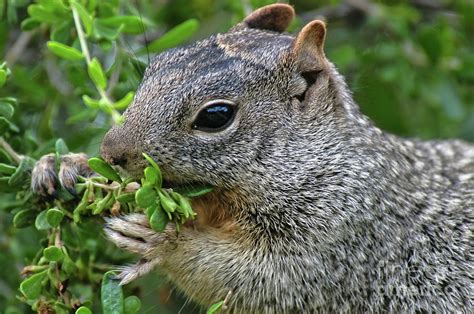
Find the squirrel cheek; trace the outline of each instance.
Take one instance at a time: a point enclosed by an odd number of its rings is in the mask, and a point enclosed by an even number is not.
[[[197,213],[196,219],[193,224],[195,228],[199,229],[209,227],[217,228],[226,232],[231,233],[235,231],[236,225],[228,210],[224,204],[218,200],[218,198],[211,193],[192,199],[192,206],[193,210]]]

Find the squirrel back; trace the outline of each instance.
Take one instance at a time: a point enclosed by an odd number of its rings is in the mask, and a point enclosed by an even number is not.
[[[106,233],[117,245],[143,255],[139,263],[123,270],[122,277],[126,283],[159,264],[187,295],[207,306],[233,293],[225,305],[233,312],[285,313],[294,312],[356,312],[473,311],[474,145],[459,141],[422,141],[400,138],[383,132],[359,111],[344,80],[324,54],[325,23],[314,21],[305,26],[295,38],[283,32],[294,17],[293,9],[289,5],[276,4],[259,9],[227,33],[216,35],[186,47],[172,49],[157,56],[149,66],[132,105],[126,111],[124,124],[111,129],[104,139],[101,150],[103,158],[138,176],[145,165],[140,154],[145,151],[158,162],[169,186],[197,183],[213,184],[214,192],[193,201],[199,219],[176,235],[171,225],[162,235],[153,233],[143,218],[136,215],[111,219]]]

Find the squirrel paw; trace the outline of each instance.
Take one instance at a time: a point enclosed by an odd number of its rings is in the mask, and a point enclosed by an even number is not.
[[[75,193],[74,187],[78,176],[90,177],[95,173],[89,167],[87,163],[88,159],[87,155],[82,153],[76,154],[71,153],[61,156],[58,175],[56,172],[56,167],[55,154],[49,154],[42,157],[37,161],[32,172],[31,185],[33,192],[39,194],[44,197],[55,197],[58,187],[60,186],[64,187],[67,191],[74,195]]]
[[[170,224],[164,231],[159,233],[151,229],[145,215],[136,213],[123,216],[110,218],[106,218],[106,223],[105,232],[108,238],[119,247],[140,255],[142,259],[134,265],[125,266],[117,269],[120,273],[116,278],[121,279],[121,284],[126,284],[150,272],[156,266],[162,262],[161,254],[164,250],[163,246],[169,244],[172,237],[177,232],[173,229],[174,225]]]
[[[126,266],[120,266],[115,269],[119,273],[116,278],[120,280],[120,285],[124,285],[129,283],[151,272],[157,265],[161,263],[161,258],[157,258],[150,260],[142,259],[136,263]]]

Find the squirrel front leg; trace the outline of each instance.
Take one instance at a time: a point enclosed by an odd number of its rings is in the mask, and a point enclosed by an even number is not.
[[[120,247],[141,255],[141,259],[137,264],[120,268],[122,284],[127,283],[150,271],[156,266],[160,266],[184,293],[205,306],[223,300],[231,290],[232,294],[227,303],[230,309],[248,312],[261,312],[265,310],[277,309],[281,312],[286,312],[303,300],[294,296],[288,285],[295,282],[295,273],[285,271],[292,269],[284,255],[273,255],[254,239],[231,226],[218,228],[203,227],[198,230],[188,226],[177,233],[171,223],[163,233],[157,233],[149,227],[146,217],[140,213],[108,219],[106,233],[110,239]],[[282,296],[287,306],[277,305]]]

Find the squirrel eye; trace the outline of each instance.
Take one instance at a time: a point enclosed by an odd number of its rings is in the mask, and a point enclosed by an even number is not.
[[[230,126],[234,119],[236,108],[235,103],[225,100],[216,100],[207,103],[203,109],[199,112],[192,125],[192,128],[195,129],[206,132],[216,132],[221,131]]]

